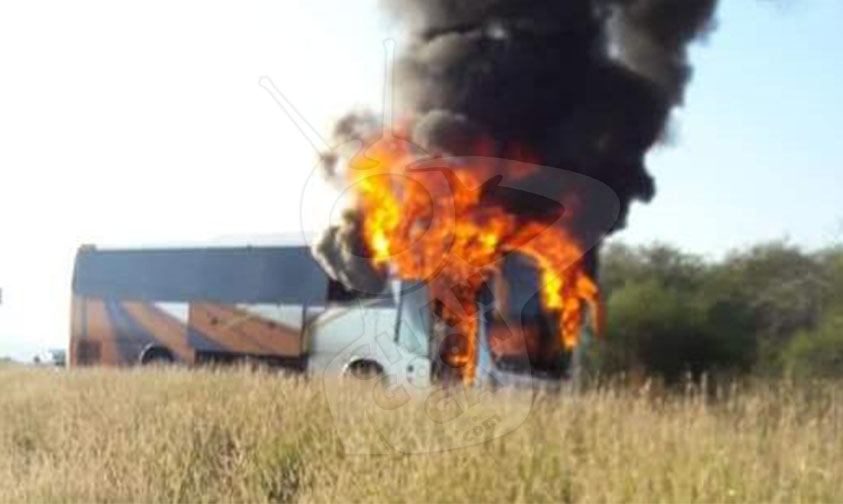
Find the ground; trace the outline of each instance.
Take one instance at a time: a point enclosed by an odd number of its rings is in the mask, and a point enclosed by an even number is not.
[[[532,405],[525,421],[511,432],[468,447],[425,454],[349,455],[344,449],[347,433],[338,427],[321,380],[305,380],[243,369],[194,371],[183,369],[70,371],[3,366],[0,371],[0,501],[364,501],[384,501],[751,502],[838,501],[843,471],[843,446],[837,437],[843,426],[843,390],[831,383],[806,386],[767,383],[721,391],[720,396],[695,392],[655,392],[651,389],[614,386],[586,391],[539,395],[527,402]],[[394,427],[423,452],[429,435],[416,410],[407,407],[396,414]],[[339,384],[344,400],[366,402],[371,396],[370,384]],[[494,393],[481,400],[494,402],[506,399],[509,393]]]

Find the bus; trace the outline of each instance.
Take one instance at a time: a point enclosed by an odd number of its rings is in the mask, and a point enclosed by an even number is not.
[[[73,272],[69,367],[98,365],[119,366],[178,364],[195,365],[255,361],[302,373],[378,375],[388,380],[422,385],[453,380],[454,374],[445,357],[448,328],[438,322],[436,310],[428,298],[424,283],[388,282],[385,292],[373,296],[354,292],[328,277],[305,245],[135,249],[105,249],[85,245],[78,250]],[[538,306],[535,269],[517,258],[510,258],[502,271],[513,279],[507,282],[507,307],[501,307],[491,282],[480,296],[477,366],[479,383],[516,384],[537,379],[557,381],[568,376],[570,356],[559,348],[552,323]]]

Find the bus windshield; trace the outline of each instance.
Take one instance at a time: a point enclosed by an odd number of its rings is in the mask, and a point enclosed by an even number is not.
[[[539,276],[534,264],[522,256],[511,255],[504,259],[500,275],[492,281],[486,297],[492,300],[486,304],[494,308],[486,311],[485,323],[489,349],[493,363],[499,370],[515,373],[526,373],[553,378],[563,377],[569,370],[571,354],[563,349],[559,340],[557,315],[542,309],[539,290]]]

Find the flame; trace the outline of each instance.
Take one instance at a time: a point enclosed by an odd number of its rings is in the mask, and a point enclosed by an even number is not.
[[[560,343],[564,349],[573,349],[577,344],[586,306],[592,310],[595,333],[600,333],[602,316],[597,285],[587,274],[581,260],[585,251],[564,227],[536,220],[527,220],[483,199],[482,184],[502,168],[478,163],[474,157],[453,167],[444,159],[440,169],[432,169],[430,162],[420,165],[411,145],[394,137],[376,141],[350,164],[349,177],[363,220],[364,238],[372,254],[371,263],[382,268],[390,267],[401,279],[426,281],[431,298],[441,309],[441,318],[464,338],[464,343],[448,363],[459,368],[464,382],[469,383],[474,379],[477,324],[477,292],[484,282],[498,271],[500,260],[505,254],[516,250],[535,260],[541,273],[541,299],[544,309],[558,314]],[[477,147],[478,156],[492,152],[487,143]],[[516,149],[519,158],[527,160],[522,150]]]

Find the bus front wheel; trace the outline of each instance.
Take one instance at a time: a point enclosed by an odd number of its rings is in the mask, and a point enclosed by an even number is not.
[[[350,363],[345,371],[345,375],[361,380],[378,379],[383,379],[385,375],[383,367],[376,362],[368,360],[361,360]]]

